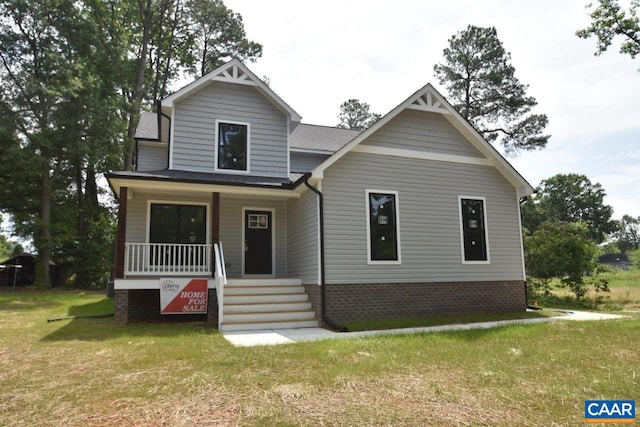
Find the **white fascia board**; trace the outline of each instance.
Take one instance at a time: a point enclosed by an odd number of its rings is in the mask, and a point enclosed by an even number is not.
[[[264,196],[288,199],[289,198],[300,198],[300,193],[294,190],[237,185],[210,184],[202,183],[188,183],[176,181],[134,179],[122,178],[112,178],[109,180],[117,196],[121,187],[127,187],[131,190],[142,191],[149,193],[189,192],[198,193],[213,193],[245,195]]]

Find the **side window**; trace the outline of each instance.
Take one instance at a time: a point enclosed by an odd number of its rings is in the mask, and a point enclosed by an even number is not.
[[[245,172],[249,171],[249,124],[216,121],[216,169],[230,171]]]
[[[367,212],[368,216],[367,220],[368,240],[368,261],[371,263],[400,263],[400,246],[398,216],[398,192],[386,192],[367,190],[366,192]]]
[[[489,261],[486,222],[485,198],[460,197],[460,215],[462,248],[463,262],[481,262],[485,263]]]

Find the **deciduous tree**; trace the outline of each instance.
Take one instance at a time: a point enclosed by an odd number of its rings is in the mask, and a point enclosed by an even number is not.
[[[621,252],[625,252],[629,250],[635,250],[640,249],[640,217],[636,218],[629,215],[624,215],[618,223],[618,229],[614,234],[616,241],[616,245]]]
[[[528,86],[520,82],[515,75],[515,69],[511,63],[511,56],[504,48],[494,27],[484,28],[470,25],[464,30],[457,33],[449,39],[449,46],[443,50],[444,62],[434,67],[435,76],[439,83],[445,86],[449,99],[460,114],[466,119],[489,141],[499,143],[510,154],[515,154],[521,151],[545,148],[550,136],[543,133],[549,121],[545,114],[533,114],[532,110],[537,104],[535,98],[527,95]]]
[[[598,243],[603,242],[608,234],[615,230],[616,226],[612,218],[613,209],[604,203],[606,192],[599,183],[593,184],[586,176],[579,174],[558,174],[541,182],[534,195],[522,203],[521,208],[523,227],[531,233],[535,232],[542,222],[548,221],[575,222],[583,221],[588,228],[590,238]]]
[[[562,279],[562,283],[574,293],[577,299],[581,299],[586,293],[586,284],[583,276],[585,272],[593,271],[596,267],[599,250],[597,246],[589,237],[589,230],[586,224],[582,222],[547,221],[542,224],[533,234],[525,238],[525,260],[528,273],[537,278],[546,279],[557,277]]]

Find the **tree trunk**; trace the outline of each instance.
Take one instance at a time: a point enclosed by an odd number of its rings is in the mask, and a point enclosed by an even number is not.
[[[40,265],[40,278],[37,282],[41,285],[46,286],[51,286],[50,269],[50,263],[51,259],[50,248],[51,239],[50,230],[51,206],[51,179],[48,175],[41,181],[41,190],[39,195],[40,207],[40,221],[38,229],[38,238],[37,247],[39,251]]]
[[[147,61],[147,54],[150,41],[151,28],[153,23],[153,0],[140,0],[139,4],[141,16],[143,19],[143,34],[137,66],[136,75],[136,82],[132,97],[129,113],[129,118],[127,134],[127,138],[125,142],[124,167],[127,171],[131,170],[133,162],[135,132],[139,121],[140,109],[144,95],[143,87]]]

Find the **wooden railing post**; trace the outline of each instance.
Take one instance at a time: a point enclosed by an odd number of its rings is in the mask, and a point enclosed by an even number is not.
[[[126,224],[127,213],[128,191],[128,187],[121,187],[119,197],[119,206],[117,230],[116,243],[116,259],[115,278],[124,278],[125,254]]]
[[[214,245],[219,243],[220,231],[220,193],[214,192],[212,195],[212,205],[211,209],[212,223],[212,227],[211,244]],[[215,250],[211,250],[211,264],[212,276],[215,272]]]

